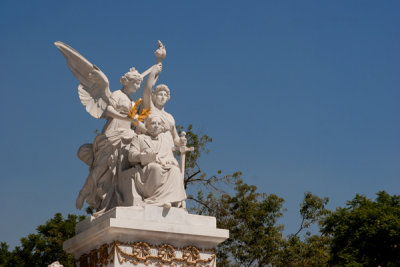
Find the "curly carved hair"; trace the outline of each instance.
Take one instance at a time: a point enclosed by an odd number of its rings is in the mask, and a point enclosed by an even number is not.
[[[130,71],[126,73],[120,78],[120,82],[122,85],[126,85],[128,83],[130,83],[138,81],[142,82],[143,79],[139,72],[133,67],[128,70]]]
[[[158,84],[160,85],[157,85],[154,89],[152,93],[153,95],[157,95],[157,93],[161,91],[165,91],[167,93],[168,99],[169,101],[170,97],[170,90],[167,85],[163,84]]]

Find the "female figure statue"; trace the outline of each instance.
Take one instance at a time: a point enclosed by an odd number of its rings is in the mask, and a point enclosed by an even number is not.
[[[149,77],[143,90],[143,104],[144,108],[150,108],[150,113],[159,116],[165,126],[165,131],[169,132],[173,141],[177,146],[181,146],[184,140],[180,138],[177,132],[175,124],[175,120],[171,114],[165,111],[164,107],[170,98],[170,91],[167,85],[163,84],[157,85],[152,92],[152,89],[156,80],[156,73],[150,73]]]

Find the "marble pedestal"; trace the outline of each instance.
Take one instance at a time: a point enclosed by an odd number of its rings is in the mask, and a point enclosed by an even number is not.
[[[117,207],[97,218],[91,217],[77,224],[76,229],[76,236],[64,242],[63,246],[65,251],[74,255],[76,260],[76,266],[82,267],[89,266],[216,266],[216,260],[215,247],[229,237],[229,230],[216,228],[216,219],[212,217],[188,214],[185,210],[177,208],[168,209],[154,206],[135,206],[131,207]]]

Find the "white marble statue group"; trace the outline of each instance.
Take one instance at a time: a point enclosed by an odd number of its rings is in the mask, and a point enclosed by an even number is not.
[[[76,202],[76,208],[81,209],[85,201],[96,210],[95,217],[117,206],[154,205],[166,207],[178,207],[185,208],[186,195],[184,185],[184,155],[187,150],[185,134],[178,135],[173,116],[164,110],[164,106],[170,98],[170,90],[165,84],[154,86],[162,69],[162,61],[166,54],[165,46],[159,41],[158,48],[155,52],[157,63],[141,74],[133,67],[119,79],[123,89],[111,92],[109,88],[109,81],[103,72],[71,47],[61,42],[54,43],[67,60],[68,66],[80,83],[78,87],[79,98],[89,114],[96,118],[105,118],[106,122],[102,132],[96,136],[92,144],[83,144],[78,151],[78,157],[89,166],[90,171],[85,183],[80,192]],[[138,90],[147,75],[147,79],[143,88],[143,98],[135,102],[131,100],[130,95]],[[180,166],[173,153],[176,149],[182,153]]]

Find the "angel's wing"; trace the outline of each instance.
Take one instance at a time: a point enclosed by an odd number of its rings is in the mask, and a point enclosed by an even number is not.
[[[109,87],[109,82],[105,74],[96,66],[91,63],[75,50],[71,47],[64,43],[58,41],[54,43],[64,56],[66,58],[68,66],[76,78],[80,81],[80,85],[78,87],[78,91],[81,102],[86,108],[87,112],[92,116],[96,118],[102,118],[108,104],[111,93]]]

